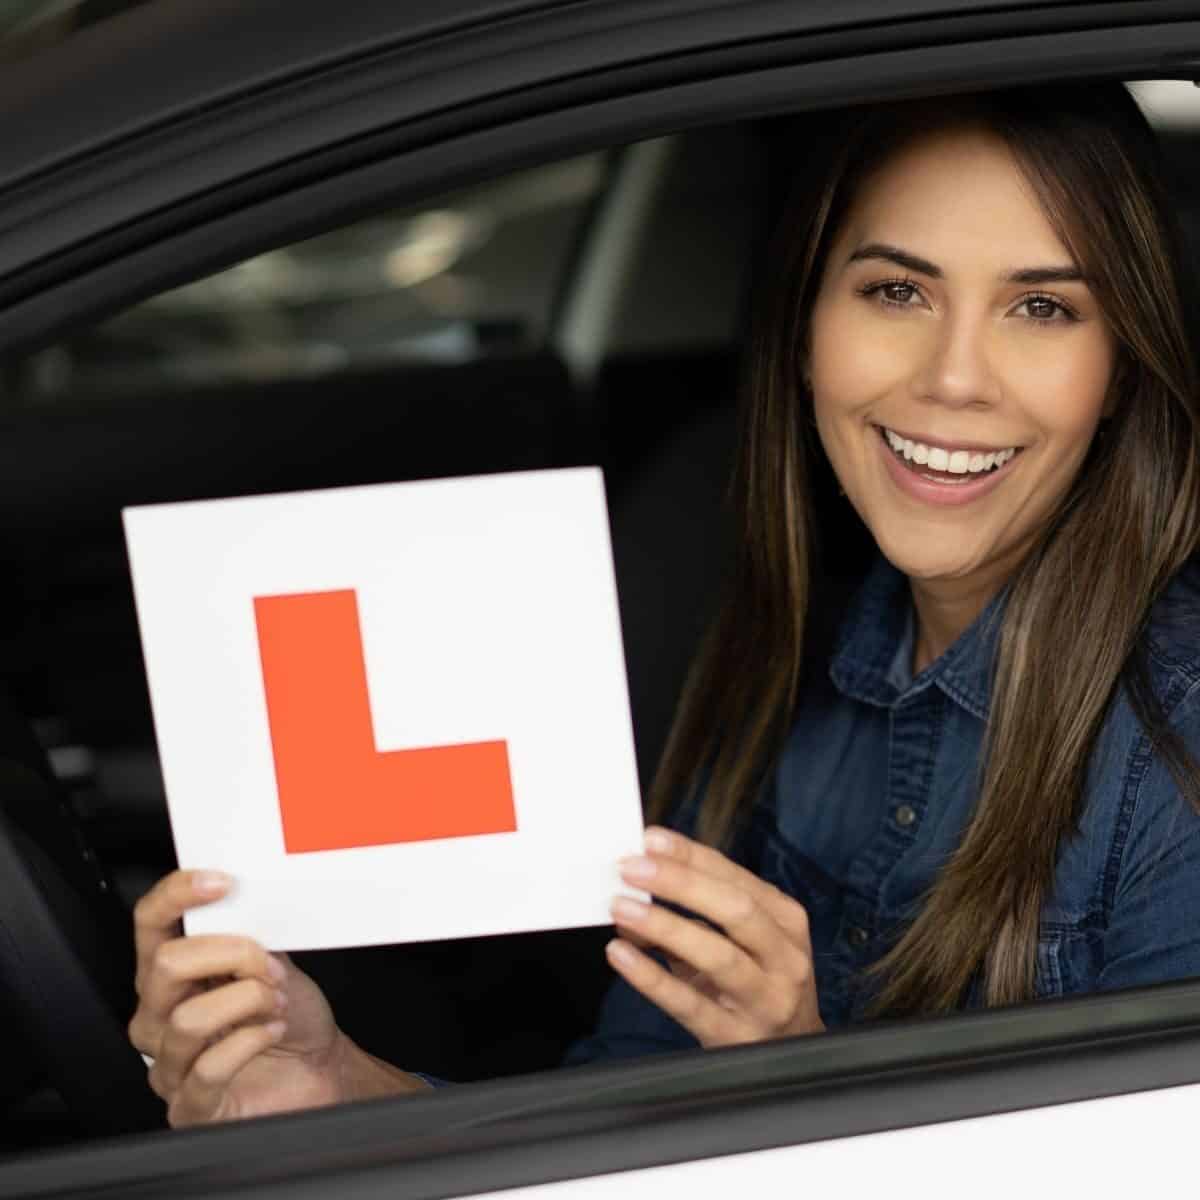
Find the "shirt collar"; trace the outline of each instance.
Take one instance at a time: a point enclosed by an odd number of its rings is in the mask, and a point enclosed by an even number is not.
[[[878,555],[849,606],[840,626],[829,668],[831,681],[845,696],[881,707],[893,708],[931,686],[936,686],[952,700],[981,720],[988,719],[993,664],[1006,594],[1002,588],[968,629],[936,660],[914,678],[905,667],[911,660],[913,630],[911,593],[907,577],[882,557]]]

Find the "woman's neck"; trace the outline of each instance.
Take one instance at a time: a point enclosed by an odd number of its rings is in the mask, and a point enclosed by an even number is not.
[[[942,655],[976,619],[999,589],[1004,579],[930,581],[909,578],[915,613],[912,671],[915,676]]]

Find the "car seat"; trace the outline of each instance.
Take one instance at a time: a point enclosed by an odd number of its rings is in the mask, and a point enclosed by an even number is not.
[[[132,923],[92,855],[33,735],[6,697],[0,697],[0,1009],[5,1017],[3,1043],[6,1061],[4,1100],[10,1107],[48,1084],[61,1099],[75,1132],[88,1136],[106,1136],[165,1127],[165,1108],[146,1084],[146,1066],[127,1038],[127,1024],[134,1008]]]

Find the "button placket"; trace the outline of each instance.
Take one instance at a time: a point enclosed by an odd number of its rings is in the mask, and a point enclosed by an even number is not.
[[[839,939],[847,962],[861,963],[863,954],[869,952],[881,927],[884,882],[897,870],[902,859],[913,851],[916,832],[920,827],[936,759],[946,701],[936,689],[930,688],[893,707],[889,714],[889,741],[886,815],[880,826],[880,836],[871,841],[849,866],[848,882],[855,900],[846,902]]]

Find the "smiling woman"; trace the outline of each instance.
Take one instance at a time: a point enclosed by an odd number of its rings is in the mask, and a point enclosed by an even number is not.
[[[748,357],[736,490],[741,514],[738,571],[690,678],[651,801],[668,827],[648,830],[645,854],[621,864],[624,877],[660,903],[617,898],[609,959],[618,974],[595,1033],[571,1051],[572,1062],[819,1032],[873,1015],[943,1011],[1200,975],[1200,798],[1193,755],[1200,746],[1200,573],[1191,562],[1200,534],[1196,380],[1183,325],[1178,255],[1157,176],[1152,134],[1120,85],[1018,91],[849,112],[805,158],[797,190],[780,223]],[[130,1031],[176,1124],[422,1089],[426,1082],[366,1054],[339,1030],[319,990],[296,966],[242,937],[179,937],[180,914],[225,893],[229,879],[176,871],[137,905],[140,1004]],[[826,461],[878,554],[845,611],[826,578],[811,478]]]
[[[660,813],[682,794],[692,797],[678,816],[802,902],[810,914],[817,990],[825,1023],[1150,983],[1200,973],[1200,824],[1195,752],[1200,745],[1195,551],[1200,530],[1196,382],[1183,320],[1181,254],[1159,177],[1153,138],[1135,103],[1120,85],[1055,86],[852,112],[805,163],[797,195],[782,221],[749,369],[738,493],[744,533],[737,584],[693,675],[656,789]],[[807,480],[822,450],[880,553],[829,648]]]
[[[914,140],[866,179],[830,251],[812,314],[810,383],[819,435],[840,481],[886,557],[911,579],[918,618],[914,668],[922,669],[944,653],[1027,552],[1076,478],[1110,398],[1116,343],[1108,322],[1004,139],[977,127],[957,126]]]

